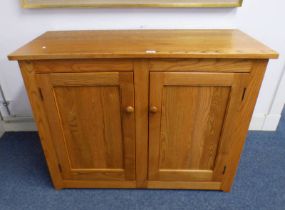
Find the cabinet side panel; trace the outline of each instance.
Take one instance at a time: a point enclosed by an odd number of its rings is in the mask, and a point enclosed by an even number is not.
[[[250,80],[245,93],[243,103],[240,104],[239,110],[239,114],[233,123],[235,124],[233,131],[228,131],[231,135],[233,142],[231,146],[234,150],[232,151],[228,161],[227,168],[223,181],[221,188],[223,191],[230,192],[231,188],[238,166],[243,147],[245,142],[250,122],[254,109],[265,72],[267,66],[268,60],[256,60],[253,65],[250,75]]]
[[[20,61],[19,63],[21,71],[27,92],[29,97],[33,112],[37,125],[41,142],[42,147],[44,152],[47,163],[51,176],[53,184],[56,189],[62,189],[62,180],[58,166],[58,162],[53,145],[52,144],[51,138],[49,130],[50,130],[45,114],[42,103],[40,99],[41,97],[38,88],[36,84],[35,73],[33,69],[33,65],[31,63],[24,61]]]

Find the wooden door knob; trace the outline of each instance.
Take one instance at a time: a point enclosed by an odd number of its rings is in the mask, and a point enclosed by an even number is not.
[[[151,114],[152,113],[156,113],[158,110],[159,109],[155,106],[151,106],[150,109]]]
[[[130,106],[126,107],[125,111],[128,113],[133,113],[134,111],[134,107]]]

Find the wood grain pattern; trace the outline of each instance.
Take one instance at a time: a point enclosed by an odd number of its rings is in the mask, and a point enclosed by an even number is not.
[[[37,75],[38,84],[42,89],[46,111],[52,128],[52,132],[54,136],[56,147],[62,165],[63,175],[64,179],[70,179],[117,180],[135,180],[135,146],[134,115],[129,113],[121,112],[126,105],[134,106],[134,98],[133,77],[133,73],[118,73],[114,72],[110,73],[62,74],[53,74],[49,75],[43,74]]]
[[[162,169],[205,169],[203,170],[213,169],[215,158],[224,116],[226,111],[227,105],[229,99],[230,87],[178,87],[166,86],[164,90],[162,101],[161,114],[161,131],[160,159],[159,164]]]
[[[148,162],[148,114],[149,82],[149,78],[148,63],[143,60],[139,60],[134,63],[134,68],[135,72],[134,76],[135,88],[135,98],[136,114],[135,118],[136,122],[136,172],[137,188],[145,188],[147,184]]]
[[[188,171],[190,170],[184,169],[160,169],[159,178],[160,180],[167,181],[180,181],[180,180],[193,182],[196,181],[207,181],[212,180],[213,175],[213,171],[211,170],[191,170],[191,172]],[[187,155],[190,156],[190,154]]]
[[[194,73],[172,72],[166,73],[158,72],[156,73],[150,72],[150,106],[156,106],[159,111],[150,114],[149,145],[149,179],[164,181],[168,180],[175,181],[213,181],[213,172],[217,171],[215,166],[218,147],[221,143],[220,135],[225,125],[224,120],[226,115],[232,116],[231,111],[232,103],[239,104],[240,97],[232,94],[232,92],[243,93],[243,89],[236,89],[236,82],[240,81],[239,75],[246,77],[247,74],[209,73]],[[214,180],[216,181],[222,181],[222,176]],[[227,109],[230,103],[230,111]],[[223,141],[232,142],[228,139]],[[224,172],[219,171],[221,175]]]
[[[42,146],[51,177],[53,184],[56,189],[60,189],[63,188],[63,182],[58,165],[58,159],[54,147],[51,134],[50,126],[45,114],[45,112],[38,89],[36,81],[36,75],[34,70],[30,62],[22,61],[18,63],[20,64],[21,71],[24,82],[30,101],[32,107],[33,113],[37,126]]]
[[[68,148],[71,169],[85,169],[100,168],[104,169],[115,168],[122,169],[123,165],[121,119],[119,92],[118,87],[90,87],[55,87],[54,90],[55,99],[57,102],[57,106],[60,116],[65,138],[65,143]]]
[[[142,31],[93,31],[49,32],[33,41],[9,56],[10,59],[18,60],[35,117],[52,180],[56,189],[67,188],[144,188],[217,190],[230,191],[237,170],[240,157],[255,104],[269,58],[277,58],[278,54],[238,30],[144,30]]]
[[[220,190],[221,188],[221,183],[219,182],[177,182],[170,181],[172,182],[152,181],[148,181],[147,184],[148,185],[144,188],[155,189],[185,189],[191,190],[189,189],[196,190]],[[136,182],[132,181],[123,181],[119,182],[115,181],[97,181],[91,180],[93,181],[83,180],[64,180],[63,183],[63,187],[66,188],[120,188],[136,188]]]
[[[169,182],[155,181],[148,181],[146,187],[144,188],[155,189],[183,189],[204,190],[220,190],[221,188],[221,183],[219,182],[181,182],[173,181]],[[116,182],[118,181],[97,181],[91,180],[93,181],[83,180],[78,181],[70,180],[64,180],[63,183],[63,187],[66,188],[120,188],[136,188],[136,182],[132,181]]]
[[[119,2],[115,0],[103,1],[105,0],[79,0],[81,1],[75,0],[35,0],[21,0],[23,8],[95,8],[126,8],[133,7],[137,8],[148,7],[159,7],[166,8],[171,7],[179,8],[196,7],[238,7],[242,5],[242,0],[181,0],[177,1],[157,0],[146,0],[142,1],[134,0],[136,1],[130,0],[124,0]]]
[[[164,81],[164,85],[169,86],[175,85],[180,86],[187,86],[190,84],[193,86],[202,86],[206,85],[215,86],[230,86],[235,78],[235,74],[229,74],[209,73],[193,73],[177,72],[171,72],[167,73],[163,73]],[[201,82],[201,78],[202,80],[204,82]]]
[[[136,135],[135,112],[125,112],[127,107],[132,107],[136,111],[135,102],[134,77],[133,73],[119,72],[119,80],[121,95],[121,110],[123,110],[123,118],[122,123],[123,131],[124,157],[124,167],[129,170],[125,170],[126,179],[131,180],[136,180]],[[112,124],[112,121],[109,123]],[[117,148],[113,151],[117,150]],[[112,120],[112,116],[111,117]]]
[[[186,181],[188,182],[172,181],[169,182],[165,181],[148,181],[148,188],[161,189],[183,189],[202,190],[220,190],[221,188],[221,183],[219,182],[192,182]]]
[[[91,73],[78,74],[70,73],[63,73],[65,74],[59,73],[60,74],[55,73],[50,75],[50,79],[53,86],[84,86],[103,86],[107,84],[110,86],[118,85],[119,83],[119,73],[117,72],[104,72],[100,73],[95,73],[97,74]]]
[[[218,72],[250,72],[254,60],[240,59],[176,59],[151,59],[149,62],[149,71],[179,71],[186,72],[184,71]],[[66,73],[74,72],[72,73],[81,72],[106,72],[115,71],[113,72],[122,71],[133,71],[133,64],[130,60],[120,59],[79,59],[77,60],[54,60],[50,61],[45,60],[33,61],[33,68],[36,73]]]
[[[227,113],[224,120],[223,130],[221,134],[218,154],[216,158],[215,168],[214,169],[213,180],[220,181],[218,180],[223,180],[227,173],[229,165],[232,165],[228,162],[230,154],[236,153],[236,148],[232,146],[236,139],[237,138],[233,134],[243,122],[240,122],[240,124],[235,124],[237,123],[237,119],[240,113],[240,107],[243,103],[248,90],[247,88],[250,77],[250,74],[235,74],[235,80],[233,83],[231,91],[231,99],[229,102]]]
[[[77,59],[73,60],[51,60],[53,61],[47,60],[37,60],[32,63],[34,71],[37,73],[74,73],[79,72],[77,73],[90,72],[104,72],[133,71],[133,64],[134,63],[129,60],[119,59],[95,59],[97,60],[91,59]]]
[[[278,54],[262,44],[238,30],[123,30],[119,31],[76,31],[54,32],[48,32],[39,37],[8,56],[10,60],[32,60],[55,59],[76,59],[99,58],[244,58],[248,59],[257,58],[277,58]]]
[[[227,171],[225,174],[221,188],[224,192],[229,192],[233,183],[235,175],[237,170],[240,157],[242,153],[243,146],[245,142],[248,129],[257,99],[260,88],[268,62],[268,60],[260,60],[255,62],[249,79],[242,79],[240,86],[247,85],[246,93],[242,102],[236,106],[238,113],[235,117],[231,119],[232,126],[225,131],[224,138],[229,138],[233,140],[230,143],[225,145],[225,151],[230,151],[226,160],[227,162]]]
[[[111,180],[106,181],[96,180],[64,180],[63,183],[63,187],[66,188],[105,188],[110,189],[123,188],[136,188],[136,182],[134,181],[109,181]]]
[[[249,72],[251,71],[253,61],[252,60],[240,59],[151,59],[149,63],[150,72],[151,71],[158,71],[169,72],[173,71],[178,72],[187,72],[191,71],[198,72],[196,71],[203,72],[227,72],[231,73],[235,72],[239,73],[244,72],[244,73]]]

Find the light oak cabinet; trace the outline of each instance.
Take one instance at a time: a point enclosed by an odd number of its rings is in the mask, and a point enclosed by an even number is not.
[[[19,61],[22,73],[34,113],[48,165],[54,185],[57,189],[66,188],[157,188],[180,189],[205,189],[229,191],[235,175],[251,117],[269,58],[277,58],[278,54],[237,30],[151,30],[149,31],[105,31],[49,32],[10,55],[10,59]]]

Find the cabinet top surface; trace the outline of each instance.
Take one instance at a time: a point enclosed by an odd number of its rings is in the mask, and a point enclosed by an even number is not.
[[[103,58],[239,58],[262,59],[277,58],[279,54],[239,30],[113,30],[105,31],[59,31],[47,32],[24,46],[8,56],[10,60],[29,60],[52,59],[74,59]]]

